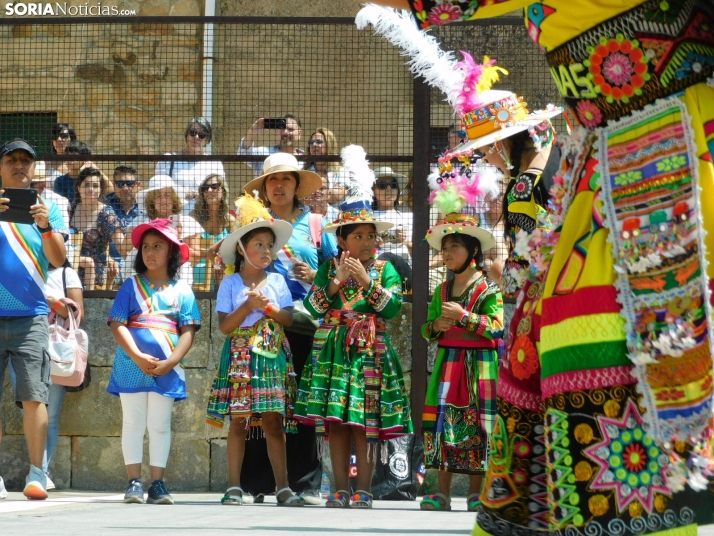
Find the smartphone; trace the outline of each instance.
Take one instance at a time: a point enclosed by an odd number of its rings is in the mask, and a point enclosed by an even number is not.
[[[38,202],[37,190],[32,188],[5,188],[2,197],[10,199],[8,205],[8,210],[0,213],[0,221],[4,221],[27,224],[31,224],[35,223],[34,217],[30,213],[30,207]]]
[[[286,128],[286,118],[263,118],[264,129],[282,130]]]

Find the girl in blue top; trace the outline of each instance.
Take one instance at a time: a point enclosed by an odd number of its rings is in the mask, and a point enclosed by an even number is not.
[[[177,277],[180,266],[188,260],[190,248],[178,238],[177,230],[169,219],[159,219],[137,226],[132,233],[132,243],[139,252],[135,261],[136,275],[126,280],[118,292],[108,320],[118,346],[107,392],[120,396],[123,412],[122,449],[130,482],[123,501],[129,503],[144,503],[141,469],[145,429],[149,428],[150,468],[152,483],[148,493],[148,503],[173,504],[173,499],[166,489],[163,478],[170,448],[172,407],[175,400],[186,399],[185,375],[182,360],[192,345],[195,333],[200,327],[200,314],[191,288]]]

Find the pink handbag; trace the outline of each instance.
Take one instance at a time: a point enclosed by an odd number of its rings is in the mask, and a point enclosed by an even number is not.
[[[88,338],[86,332],[79,328],[80,320],[80,309],[76,302],[68,298],[59,299],[67,308],[70,313],[69,317],[61,324],[62,318],[55,313],[49,315],[49,343],[48,350],[51,362],[51,374],[52,382],[56,384],[71,387],[79,386],[83,381],[88,359]]]

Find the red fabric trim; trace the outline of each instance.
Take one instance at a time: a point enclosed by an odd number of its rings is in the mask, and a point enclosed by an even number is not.
[[[441,334],[438,343],[438,347],[459,348],[490,348],[492,349],[497,347],[497,341],[486,339],[464,328],[454,326]]]
[[[621,309],[620,304],[616,302],[617,292],[613,285],[581,288],[568,295],[554,296],[544,300],[540,327],[556,324],[572,317],[606,313],[619,313]]]

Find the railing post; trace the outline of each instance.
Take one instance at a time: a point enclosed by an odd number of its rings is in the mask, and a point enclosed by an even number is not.
[[[413,111],[413,238],[412,333],[412,366],[411,401],[412,415],[415,433],[419,434],[425,397],[427,376],[427,344],[421,333],[421,325],[426,322],[429,294],[429,246],[423,239],[429,227],[429,206],[428,201],[429,191],[427,179],[430,167],[430,86],[420,77],[414,79]]]

